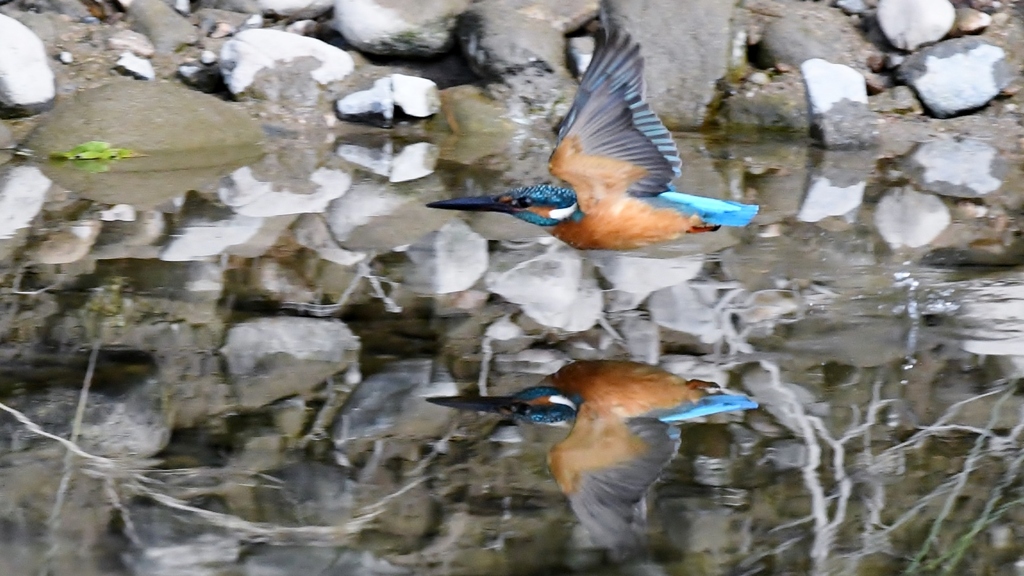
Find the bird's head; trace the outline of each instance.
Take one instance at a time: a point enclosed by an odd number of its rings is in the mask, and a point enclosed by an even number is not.
[[[507,213],[527,222],[542,226],[553,226],[565,220],[577,221],[584,216],[578,206],[575,192],[571,189],[542,184],[528,187],[515,188],[495,196],[481,196],[457,198],[429,203],[427,206],[433,208],[469,211],[485,211]]]
[[[427,398],[429,402],[439,405],[458,409],[501,414],[518,420],[536,423],[553,424],[574,419],[581,400],[578,396],[569,397],[562,394],[558,389],[548,386],[538,386],[525,389],[512,396],[502,396],[473,397],[461,396]]]

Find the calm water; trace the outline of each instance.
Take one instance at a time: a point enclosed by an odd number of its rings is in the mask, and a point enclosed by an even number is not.
[[[680,138],[685,165],[681,189],[763,205],[753,226],[694,237],[642,253],[579,253],[504,215],[462,215],[422,208],[427,201],[544,179],[549,141],[411,141],[348,137],[312,147],[277,130],[268,155],[248,165],[135,174],[119,165],[98,174],[15,159],[0,166],[0,418],[0,574],[243,576],[413,574],[1024,574],[1023,401],[1016,382],[1024,375],[1024,247],[1020,238],[1024,183],[1019,162],[978,141],[936,141],[889,158],[813,151],[798,143],[749,143]],[[500,395],[537,382],[572,359],[623,358],[658,364],[685,377],[712,380],[758,399],[762,409],[682,426],[682,448],[650,495],[651,560],[614,568],[593,548],[546,469],[546,450],[566,434],[566,428],[517,426],[486,415],[460,414],[427,403],[423,397],[481,390]],[[74,440],[77,454],[41,432]]]

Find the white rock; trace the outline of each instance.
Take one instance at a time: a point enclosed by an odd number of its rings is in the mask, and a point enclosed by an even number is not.
[[[472,287],[486,272],[488,265],[488,247],[485,239],[471,230],[462,220],[456,219],[450,221],[439,230],[430,233],[408,248],[407,255],[411,262],[411,273],[406,276],[406,284],[414,291],[430,294],[445,294],[464,291]]]
[[[401,108],[406,115],[417,117],[428,117],[440,111],[440,103],[437,86],[433,81],[424,78],[399,74],[391,75],[394,104]]]
[[[341,80],[354,70],[354,62],[349,54],[342,50],[316,39],[271,29],[250,29],[237,34],[223,46],[220,55],[220,64],[227,86],[233,94],[243,93],[252,83],[257,73],[265,69],[303,57],[312,57],[322,64],[310,73],[312,78],[322,85]]]
[[[845,187],[835,185],[826,176],[814,176],[812,180],[805,199],[798,215],[799,220],[805,222],[817,222],[827,217],[834,216],[844,216],[850,223],[855,219],[857,209],[862,203],[867,181],[861,181]]]
[[[453,43],[453,32],[457,17],[470,2],[463,0],[418,0],[414,3],[391,2],[376,0],[334,0],[334,26],[348,42],[361,51],[392,56],[433,56],[447,51]]]
[[[0,115],[6,110],[20,114],[37,112],[46,109],[52,102],[55,96],[55,77],[50,67],[44,43],[30,29],[11,17],[0,14]]]
[[[394,159],[389,178],[389,182],[404,182],[422,178],[434,172],[438,156],[437,147],[428,142],[421,142],[406,146]]]
[[[333,7],[333,0],[258,0],[259,5],[265,14],[284,16],[292,18],[316,18],[328,12]]]
[[[880,0],[877,11],[879,25],[889,42],[898,48],[912,52],[921,45],[939,41],[951,30],[955,21],[955,7],[947,0]]]
[[[67,65],[73,63],[74,59],[73,54],[67,51],[63,51],[59,54],[58,58],[61,63]]]
[[[983,141],[972,139],[945,139],[932,141],[923,144],[912,154],[912,160],[923,170],[920,178],[922,187],[933,192],[964,197],[984,196],[999,189],[1003,185],[997,164],[1001,160],[996,149]]]
[[[120,71],[140,80],[155,80],[155,71],[150,61],[146,59],[141,58],[130,52],[123,52],[116,63],[116,68]]]
[[[263,219],[236,214],[225,220],[188,222],[173,232],[170,240],[159,255],[162,261],[190,261],[218,255],[230,247],[243,244],[256,236],[264,223]]]
[[[593,277],[583,275],[582,259],[578,252],[560,244],[553,244],[544,253],[510,265],[508,260],[502,260],[487,273],[485,280],[488,289],[509,301],[519,305],[528,316],[540,324],[572,332],[586,330],[596,323],[602,311],[603,297]]]
[[[128,51],[138,56],[147,58],[152,56],[155,52],[155,47],[148,37],[140,33],[130,30],[121,30],[110,37],[107,42],[108,47],[112,50],[121,52]]]
[[[834,64],[819,58],[814,58],[804,61],[800,66],[807,89],[812,114],[825,114],[838,102],[845,100],[867,104],[866,82],[864,76],[850,67],[840,64]]]
[[[904,246],[914,248],[927,245],[940,235],[951,222],[950,211],[942,201],[934,195],[920,193],[907,188],[886,194],[878,204],[875,213],[875,223],[881,236],[891,246],[895,248]]]
[[[286,190],[278,191],[276,183],[259,181],[248,167],[243,167],[224,178],[217,192],[221,202],[230,207],[238,214],[254,217],[264,217],[293,214],[323,212],[331,201],[343,195],[351,185],[351,177],[346,172],[324,168],[319,168],[310,176],[310,180],[318,186],[318,190],[310,194],[294,193]]]
[[[17,166],[9,169],[4,177],[0,181],[0,239],[10,238],[20,229],[27,227],[40,211],[45,201],[51,182],[39,169],[33,166]]]
[[[1008,62],[1005,50],[978,37],[964,37],[945,41],[921,50],[907,58],[897,71],[898,79],[913,88],[927,109],[934,117],[945,118],[983,106],[993,99],[1018,76],[1018,72]]]
[[[211,65],[217,62],[217,54],[209,50],[204,50],[200,56],[200,62],[205,65]]]
[[[395,104],[394,100],[393,85],[391,78],[383,78],[376,80],[372,88],[351,93],[336,102],[336,113],[341,119],[367,122],[385,127],[390,127],[393,121]]]

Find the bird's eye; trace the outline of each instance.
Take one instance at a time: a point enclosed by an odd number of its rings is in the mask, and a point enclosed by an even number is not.
[[[531,198],[523,196],[525,197],[520,197],[516,198],[512,201],[512,205],[517,208],[529,208],[533,203]]]

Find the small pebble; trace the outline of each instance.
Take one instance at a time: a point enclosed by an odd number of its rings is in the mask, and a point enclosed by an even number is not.
[[[868,7],[864,1],[865,0],[838,0],[835,5],[844,11],[843,12],[849,15],[857,15],[862,14],[868,10]]]
[[[131,76],[141,80],[155,80],[155,72],[151,62],[149,60],[141,58],[130,52],[126,52],[122,53],[115,66],[116,69]]]
[[[766,73],[758,71],[752,74],[748,77],[748,81],[756,85],[764,86],[770,83],[770,78]]]
[[[262,15],[258,14],[254,14],[245,21],[241,27],[241,29],[262,28],[264,23],[264,19]]]
[[[907,58],[901,54],[891,53],[886,55],[885,62],[886,68],[890,69],[894,69],[899,67]]]
[[[317,28],[317,22],[313,20],[301,20],[289,24],[285,29],[286,32],[307,36],[314,36]]]
[[[969,34],[978,34],[985,30],[992,22],[992,16],[983,12],[970,8],[964,8],[956,9],[956,21],[955,26],[956,30],[960,35]]]
[[[126,204],[117,204],[106,210],[100,211],[99,216],[101,221],[119,221],[132,222],[136,220],[137,214],[135,209],[133,206]]]
[[[200,62],[205,65],[211,65],[217,62],[217,55],[213,52],[209,50],[204,50],[200,56]]]
[[[189,16],[191,13],[191,7],[190,0],[175,0],[174,7],[176,11],[184,16]]]
[[[881,72],[886,69],[886,58],[882,54],[874,53],[867,58],[866,63],[869,69],[873,72]]]
[[[210,38],[215,39],[223,38],[231,35],[235,33],[234,27],[225,22],[217,22],[213,28],[209,35]]]
[[[67,65],[72,63],[74,59],[72,53],[64,51],[59,54],[58,58],[61,63]]]
[[[81,19],[81,23],[86,24],[98,24],[100,21],[97,17],[93,16],[89,15],[91,16],[86,16]]]

